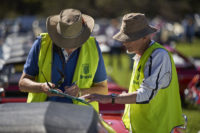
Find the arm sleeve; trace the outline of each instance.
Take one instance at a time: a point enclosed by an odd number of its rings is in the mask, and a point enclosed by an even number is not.
[[[99,60],[97,70],[94,77],[93,81],[94,83],[98,83],[103,81],[107,79],[107,76],[105,67],[103,58],[102,53],[99,46],[98,42],[96,40],[96,45],[98,50],[99,56]]]
[[[145,63],[144,73],[144,77],[145,77],[143,82],[140,86],[140,87],[137,91],[136,103],[140,103],[138,104],[145,103],[149,103],[149,102],[157,93],[160,89],[164,89],[165,88],[170,84],[172,71],[171,65],[171,61],[169,55],[167,51],[163,49],[156,49],[151,55],[146,64]]]
[[[37,38],[33,44],[32,48],[30,50],[25,64],[24,65],[24,71],[23,69],[24,73],[25,73],[31,76],[35,76],[37,75],[39,70],[38,63],[38,58],[40,49],[41,37],[37,37]]]

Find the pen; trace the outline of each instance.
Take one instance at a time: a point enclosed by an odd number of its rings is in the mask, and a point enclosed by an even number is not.
[[[76,81],[72,83],[70,87],[74,86],[75,84],[76,86],[77,81]]]

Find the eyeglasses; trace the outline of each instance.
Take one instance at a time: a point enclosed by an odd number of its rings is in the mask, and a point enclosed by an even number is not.
[[[62,84],[64,81],[64,75],[62,71],[60,69],[56,68],[59,73],[61,76],[60,80],[55,84],[55,87],[52,87],[47,80],[47,79],[44,74],[42,70],[42,74],[46,82],[50,89],[51,88],[59,88]]]

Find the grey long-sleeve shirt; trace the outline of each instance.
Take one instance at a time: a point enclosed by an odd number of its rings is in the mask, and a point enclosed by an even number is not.
[[[157,93],[161,88],[165,88],[166,87],[170,84],[172,71],[171,62],[170,58],[167,51],[163,49],[158,49],[154,50],[145,65],[144,72],[144,77],[145,77],[143,82],[140,86],[140,87],[137,91],[136,103],[140,104],[144,103],[148,103]],[[139,55],[135,55],[133,59],[134,59],[135,63],[139,64],[138,63],[140,59],[140,57]],[[152,42],[148,45],[152,45],[154,42],[155,41],[150,41]],[[134,72],[136,68],[133,68],[133,70]],[[156,86],[158,87],[156,90]],[[137,68],[137,65],[136,66]]]

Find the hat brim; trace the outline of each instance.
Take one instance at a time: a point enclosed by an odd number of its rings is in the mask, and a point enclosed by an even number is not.
[[[82,14],[83,20],[84,20],[83,29],[80,35],[75,37],[76,38],[65,38],[60,35],[57,31],[57,25],[60,18],[59,19],[59,15],[57,15],[51,16],[47,18],[46,25],[47,31],[52,40],[58,47],[65,48],[77,48],[81,46],[82,46],[83,43],[88,40],[94,27],[94,19],[88,15]]]
[[[126,42],[134,41],[139,39],[145,36],[156,32],[157,30],[155,27],[149,26],[147,28],[136,33],[125,34],[124,32],[120,30],[118,33],[113,36],[113,39],[117,40],[123,43]]]

